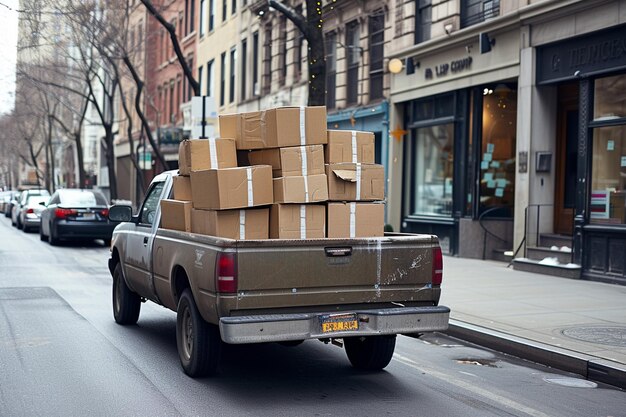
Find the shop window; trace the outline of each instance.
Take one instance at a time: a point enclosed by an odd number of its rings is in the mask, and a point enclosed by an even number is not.
[[[414,162],[413,174],[414,182],[412,209],[412,215],[452,216],[453,178],[454,144],[454,123],[444,124],[414,129],[412,138],[413,146],[411,158]]]
[[[593,134],[592,174],[591,183],[590,210],[590,222],[606,224],[626,224],[626,129],[626,125],[614,126],[595,128]]]
[[[621,118],[626,118],[626,95],[622,93],[626,90],[626,75],[619,75],[617,76],[602,78],[595,81],[595,96],[594,101],[595,105],[594,116],[594,121],[606,121]]]
[[[517,94],[516,90],[505,84],[496,84],[498,85],[485,87],[482,93],[482,116],[480,154],[477,161],[479,172],[479,213],[483,213],[489,209],[492,216],[512,216],[514,204],[515,186]]]

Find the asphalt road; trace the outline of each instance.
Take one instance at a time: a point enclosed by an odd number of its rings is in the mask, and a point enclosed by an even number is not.
[[[310,340],[294,348],[274,344],[226,347],[219,376],[194,381],[183,374],[178,361],[175,338],[175,314],[153,304],[143,304],[138,326],[124,327],[114,324],[111,308],[111,280],[106,265],[108,250],[100,242],[65,244],[56,248],[40,241],[36,233],[26,234],[11,227],[9,219],[0,217],[0,417],[35,416],[385,416],[564,416],[626,416],[626,393],[612,387],[594,384],[579,377],[523,361],[437,334],[419,339],[399,336],[394,358],[385,371],[376,373],[357,372],[351,367],[342,349]]]

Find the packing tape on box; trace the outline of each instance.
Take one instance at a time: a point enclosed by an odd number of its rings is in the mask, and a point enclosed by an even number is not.
[[[304,180],[305,198],[305,203],[309,203],[309,190],[308,183],[309,177],[307,176],[303,176]]]
[[[352,202],[354,203],[349,203],[350,205],[350,238],[355,238],[356,236],[356,203]]]
[[[208,139],[209,143],[210,153],[210,168],[213,169],[219,169],[218,162],[216,143],[216,138],[212,137]]]
[[[306,239],[306,205],[300,205],[300,239]]]
[[[307,155],[306,146],[300,146],[301,158],[301,166],[302,176],[307,176],[308,174],[308,159]]]
[[[246,225],[245,227],[246,219],[245,210],[239,210],[239,236],[240,240],[244,240],[246,235]]]
[[[358,162],[357,153],[357,132],[353,130],[352,132],[351,130],[352,140],[352,161],[353,163],[357,163]]]
[[[305,110],[305,106],[300,106],[300,141],[301,145],[305,145],[306,143],[306,122],[305,117],[306,113]]]
[[[248,207],[250,207],[254,205],[253,185],[252,176],[252,167],[248,167],[246,170],[247,178],[247,191],[248,203]]]
[[[360,163],[356,163],[356,200],[360,200],[361,198],[361,182],[362,170],[361,165]]]

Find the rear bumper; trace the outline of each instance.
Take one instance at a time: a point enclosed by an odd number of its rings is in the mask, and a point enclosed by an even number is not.
[[[84,222],[59,220],[53,224],[55,238],[68,239],[74,238],[81,239],[111,239],[113,231],[116,225],[106,222]]]
[[[431,307],[410,307],[387,309],[356,311],[350,313],[356,313],[358,321],[358,330],[322,333],[320,318],[325,314],[286,314],[232,317],[222,317],[219,324],[222,340],[227,343],[234,344],[273,342],[325,338],[337,338],[359,336],[366,336],[443,331],[448,328],[448,324],[450,309],[444,306],[435,306]]]

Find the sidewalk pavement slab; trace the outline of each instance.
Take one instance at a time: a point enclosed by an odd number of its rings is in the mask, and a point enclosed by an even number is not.
[[[504,263],[446,256],[444,260],[444,274],[440,304],[451,308],[449,335],[519,357],[578,374],[590,379],[626,389],[626,286],[551,276],[513,270]]]

